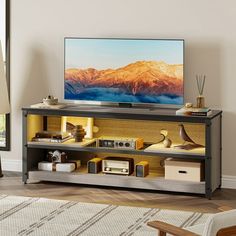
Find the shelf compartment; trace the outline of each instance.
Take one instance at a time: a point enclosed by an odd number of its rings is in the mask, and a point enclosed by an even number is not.
[[[143,150],[152,144],[148,143],[144,143],[144,149],[136,150],[129,150],[117,149],[96,147],[96,146],[97,145],[93,144],[83,147],[69,140],[68,142],[62,143],[37,142],[28,142],[27,145],[28,148],[50,149],[54,149],[76,151],[98,152],[109,153],[117,153],[138,155],[149,156],[171,157],[180,158],[187,158],[192,159],[205,160],[205,148],[201,148],[194,150],[189,151],[181,150],[173,148],[161,148],[157,150],[149,151],[147,151]]]
[[[100,174],[90,174],[82,172],[76,172],[68,173],[60,172],[40,171],[29,171],[29,179],[32,180],[50,181],[57,182],[61,182],[81,184],[95,185],[106,186],[120,187],[141,189],[152,190],[168,191],[179,192],[191,193],[204,194],[205,192],[205,182],[197,182],[183,181],[167,180],[162,177],[158,177],[150,175],[150,176],[144,178],[133,176],[128,176]]]

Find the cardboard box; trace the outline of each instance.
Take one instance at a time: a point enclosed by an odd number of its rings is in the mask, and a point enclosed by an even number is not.
[[[196,182],[200,182],[204,180],[204,168],[203,163],[199,161],[195,161],[189,160],[188,161],[182,160],[171,159],[173,158],[169,159],[166,159],[165,162],[165,179],[174,180],[192,181]]]

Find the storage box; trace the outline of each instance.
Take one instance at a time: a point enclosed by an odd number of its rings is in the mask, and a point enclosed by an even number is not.
[[[172,159],[173,158],[170,159],[166,159],[165,162],[165,179],[174,180],[178,180],[191,181],[200,182],[204,180],[204,167],[201,161],[190,161],[192,160],[187,161]]]
[[[56,171],[65,172],[73,172],[75,169],[75,163],[57,163],[56,166]]]
[[[39,162],[38,164],[38,168],[39,170],[48,171],[53,171],[54,170],[54,166],[52,162],[48,162],[42,161],[44,162]]]

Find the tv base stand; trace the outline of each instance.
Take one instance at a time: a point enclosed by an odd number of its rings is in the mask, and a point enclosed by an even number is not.
[[[120,103],[117,105],[121,108],[131,108],[132,107],[132,103]]]

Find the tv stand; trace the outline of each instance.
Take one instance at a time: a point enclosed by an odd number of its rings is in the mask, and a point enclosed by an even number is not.
[[[78,109],[67,107],[59,109],[23,108],[23,177],[23,183],[34,180],[39,180],[85,184],[152,190],[200,194],[204,194],[209,200],[216,189],[221,187],[221,160],[222,146],[221,133],[222,111],[213,110],[211,115],[206,117],[188,116],[180,116],[175,114],[175,110],[171,109],[160,109],[156,110],[144,109],[133,109],[109,108],[99,109],[94,106],[78,106]],[[78,119],[80,123],[89,117],[94,118],[95,125],[99,127],[99,132],[95,134],[94,138],[102,136],[115,136],[138,137],[143,138],[145,143],[144,148],[137,150],[127,150],[96,147],[94,143],[83,147],[78,145],[74,142],[68,143],[43,143],[31,141],[36,132],[44,130],[56,130],[61,129],[63,120],[66,118],[74,121]],[[150,165],[150,173],[147,177],[141,178],[134,175],[128,176],[96,174],[91,174],[87,173],[86,162],[97,154],[98,157],[115,156],[129,156],[135,159],[135,163],[142,160],[147,160]],[[202,161],[205,171],[205,181],[199,182],[168,180],[163,177],[163,170],[160,166],[160,161],[168,157],[172,157],[181,160],[197,160]],[[48,151],[60,150],[65,152],[72,157],[81,158],[82,162],[82,167],[77,172],[67,173],[44,171],[37,170],[38,162],[44,161]],[[196,150],[179,152],[173,148],[152,150],[148,152],[144,150],[151,144],[156,143],[160,140],[160,130],[166,128],[170,132],[168,137],[172,139],[173,143],[181,144],[181,140],[179,137],[179,126],[180,122],[184,124],[191,137],[198,143],[202,144],[206,147],[198,151]]]

